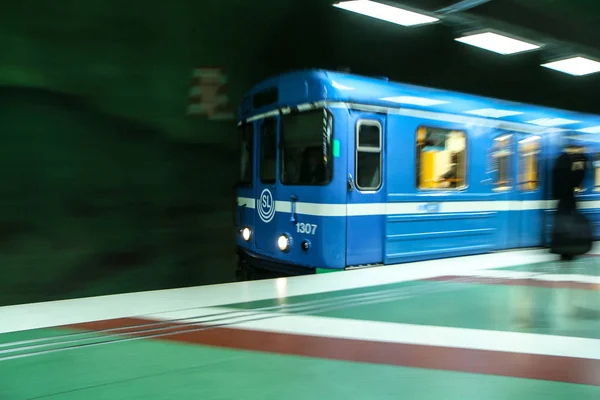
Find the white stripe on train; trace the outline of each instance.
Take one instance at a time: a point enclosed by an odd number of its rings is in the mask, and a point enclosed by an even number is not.
[[[351,109],[363,111],[405,116],[438,121],[457,123],[469,126],[483,126],[492,129],[500,129],[509,131],[533,134],[545,134],[563,132],[569,132],[564,129],[547,127],[531,124],[507,121],[490,118],[485,118],[468,116],[461,114],[453,114],[422,110],[394,107],[377,106],[362,104],[345,102],[327,101],[319,101],[312,103],[306,103],[295,106],[300,112],[312,109],[326,107],[333,109]],[[279,115],[280,113],[284,115],[291,113],[291,107],[283,107],[281,108],[249,117],[244,121],[251,122]],[[242,121],[238,121],[238,126],[242,125]]]
[[[445,202],[401,202],[379,203],[351,204],[311,203],[295,202],[295,213],[302,215],[327,217],[352,216],[401,215],[443,213],[493,212],[504,211],[549,210],[556,208],[556,201],[550,200],[535,200],[531,201],[467,201]],[[291,213],[293,204],[289,201],[275,201],[276,212]],[[582,210],[600,209],[600,200],[595,200],[579,202],[578,208]],[[243,197],[237,197],[238,206],[252,209],[256,208],[256,199]],[[433,204],[436,208],[435,212],[427,211]]]

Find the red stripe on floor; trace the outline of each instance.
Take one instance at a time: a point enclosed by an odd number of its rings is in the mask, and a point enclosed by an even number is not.
[[[380,342],[265,332],[244,329],[216,328],[193,332],[188,331],[200,326],[189,327],[166,323],[163,325],[171,327],[173,335],[159,338],[163,340],[245,350],[357,362],[462,372],[564,382],[600,386],[600,360],[468,349]],[[131,335],[144,336],[135,332],[135,325],[145,324],[151,321],[136,319],[116,319],[75,325],[71,328],[90,330],[127,327]]]

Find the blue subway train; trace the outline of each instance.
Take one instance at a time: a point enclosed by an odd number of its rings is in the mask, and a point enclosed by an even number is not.
[[[238,127],[241,141],[240,180],[236,189],[236,215],[239,272],[265,269],[290,274],[300,274],[323,270],[337,270],[476,254],[509,249],[547,246],[549,240],[555,203],[552,199],[549,176],[555,159],[563,152],[585,152],[591,162],[584,183],[577,189],[580,208],[591,221],[596,237],[600,231],[600,116],[584,114],[393,82],[388,79],[321,70],[310,70],[286,73],[257,84],[243,98],[239,108]]]

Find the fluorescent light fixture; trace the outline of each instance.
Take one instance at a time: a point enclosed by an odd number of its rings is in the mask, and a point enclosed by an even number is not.
[[[580,121],[566,119],[558,118],[543,118],[539,119],[530,121],[527,121],[527,123],[533,124],[541,126],[550,127],[579,123]]]
[[[590,127],[577,130],[577,132],[587,133],[592,134],[599,134],[600,132],[600,126],[596,126],[594,127]]]
[[[455,39],[456,41],[467,44],[504,55],[514,54],[537,49],[541,47],[541,46],[515,39],[491,32],[487,32],[483,33],[475,34]]]
[[[580,76],[595,73],[600,71],[600,62],[595,61],[582,57],[573,57],[571,58],[565,59],[553,62],[542,64],[542,68],[543,67],[555,70],[561,72],[576,76]]]
[[[422,106],[432,106],[446,104],[449,102],[438,100],[419,97],[407,96],[398,96],[396,97],[389,97],[381,98],[381,100],[402,104],[406,104]]]
[[[399,8],[387,5],[368,0],[358,0],[354,1],[346,1],[334,4],[334,7],[343,9],[367,16],[404,26],[411,26],[437,22],[440,19]]]
[[[467,111],[465,113],[475,115],[486,117],[493,118],[499,118],[518,115],[523,114],[522,112],[494,109],[489,108],[487,109],[482,109]]]

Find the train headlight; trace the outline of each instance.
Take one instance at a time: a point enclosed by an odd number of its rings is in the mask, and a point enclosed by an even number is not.
[[[241,234],[243,239],[247,242],[250,240],[252,231],[247,227],[246,227],[242,229]]]
[[[283,252],[285,252],[289,250],[291,242],[290,243],[290,239],[287,235],[283,234],[278,238],[277,242],[278,248]]]

